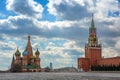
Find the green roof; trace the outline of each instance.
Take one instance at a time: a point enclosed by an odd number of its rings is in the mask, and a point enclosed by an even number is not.
[[[91,28],[95,28],[94,25],[94,20],[92,18],[91,27]]]
[[[31,64],[26,67],[29,69],[36,69],[36,65],[33,65]]]
[[[94,21],[93,17],[93,13],[92,16],[91,27],[90,26],[91,29],[95,29]]]

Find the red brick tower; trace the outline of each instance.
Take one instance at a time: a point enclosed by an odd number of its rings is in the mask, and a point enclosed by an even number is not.
[[[93,17],[92,15],[91,27],[90,25],[89,31],[89,35],[88,42],[85,46],[85,58],[88,58],[90,63],[90,66],[95,65],[98,63],[96,62],[102,59],[101,50],[101,45],[98,41],[96,29],[94,23]]]
[[[102,56],[101,52],[102,54],[101,49],[101,45],[98,41],[96,29],[94,24],[93,15],[92,18],[91,25],[89,29],[89,35],[88,42],[89,43],[85,44],[85,58],[78,58],[78,69],[81,70],[85,71],[89,71],[92,65],[94,66],[100,63],[99,62],[101,59],[102,61]]]

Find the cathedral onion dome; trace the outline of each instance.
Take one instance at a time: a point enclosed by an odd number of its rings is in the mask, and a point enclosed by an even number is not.
[[[15,51],[15,56],[20,56],[21,54],[19,50],[17,49],[16,53]]]
[[[37,51],[34,53],[37,55],[41,54],[40,53],[37,48]]]
[[[23,53],[23,56],[27,56],[28,54],[27,50],[26,52],[25,50]]]

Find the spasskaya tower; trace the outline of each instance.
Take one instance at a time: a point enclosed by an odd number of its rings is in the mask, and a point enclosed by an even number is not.
[[[102,58],[101,51],[101,45],[98,41],[96,29],[94,23],[93,16],[92,14],[92,19],[90,28],[89,29],[89,35],[88,42],[85,46],[85,58],[89,58],[90,60],[90,66],[95,65],[97,64],[97,60],[98,61]]]
[[[93,16],[92,14],[92,19],[91,24],[89,28],[89,36],[88,41],[85,45],[85,58],[78,58],[78,69],[81,69],[85,71],[89,71],[91,67],[91,66],[96,65],[98,64],[98,60],[99,62],[102,58],[101,45],[98,40],[97,33],[94,22]]]

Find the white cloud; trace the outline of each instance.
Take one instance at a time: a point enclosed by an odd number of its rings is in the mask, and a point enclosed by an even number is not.
[[[91,20],[89,18],[85,18],[81,20],[75,20],[71,21],[67,20],[59,21],[52,22],[48,21],[36,21],[35,23],[38,27],[46,29],[46,28],[50,29],[54,29],[52,28],[56,27],[60,28],[61,31],[62,28],[69,27],[77,27],[75,26],[83,28],[87,28],[89,27],[85,24],[88,24]],[[40,25],[42,26],[39,26]]]
[[[110,16],[116,15],[113,13],[120,10],[119,8],[119,4],[118,0],[59,0],[58,2],[53,0],[49,0],[49,2],[47,6],[48,6],[48,9],[49,13],[54,15],[58,17],[56,18],[61,18],[71,20],[75,20],[80,19],[84,17],[89,17],[91,13],[94,13],[96,17],[97,18],[101,19],[106,18],[109,16]],[[113,14],[111,15],[109,14],[110,11]],[[80,16],[81,15],[83,16]]]
[[[16,44],[12,41],[6,41],[8,42],[4,41],[5,42],[0,41],[0,62],[1,66],[0,64],[0,70],[8,70],[10,67],[13,55],[16,50]]]
[[[4,42],[0,41],[0,49],[3,50],[12,50],[16,48],[16,44],[12,41]]]
[[[25,15],[29,17],[37,18],[41,18],[42,17],[43,7],[38,3],[33,0],[7,0],[6,4],[7,3],[6,7],[7,9],[8,10],[12,10],[18,14]]]
[[[78,20],[83,18],[84,17],[88,17],[89,16],[91,12],[87,10],[87,5],[84,5],[84,1],[80,1],[78,4],[78,0],[58,0],[60,1],[49,0],[49,3],[47,5],[49,13],[58,17],[56,18],[58,19],[73,20]],[[83,16],[80,16],[81,15]]]
[[[119,56],[118,53],[114,47],[106,47],[108,48],[104,48],[103,51],[102,56],[106,57],[106,58],[110,57],[114,57]]]
[[[120,37],[118,37],[114,39],[116,43],[115,44],[115,48],[119,50],[120,46]]]
[[[98,0],[96,3],[96,5],[94,9],[96,13],[96,17],[103,18],[105,18],[109,16],[109,11],[113,12],[118,11],[119,11],[118,2],[118,0]]]
[[[55,10],[53,3],[54,5],[54,3],[58,5],[63,1],[61,0],[57,0],[59,1],[53,0],[49,0],[49,1],[48,5],[47,5],[49,9],[48,10],[50,14],[58,15],[57,14],[56,8]]]
[[[66,41],[62,44],[58,41],[61,46],[58,46],[56,40],[55,43],[56,44],[55,46],[53,42],[49,42],[47,46],[46,47],[45,51],[41,51],[41,59],[42,57],[43,61],[47,61],[45,62],[43,63],[42,61],[43,64],[47,62],[48,61],[49,63],[50,61],[57,65],[53,66],[56,68],[59,68],[61,65],[63,67],[68,66],[72,66],[72,63],[76,68],[77,65],[75,63],[77,58],[84,53],[84,49],[78,46],[77,46],[75,41],[68,40]],[[61,40],[60,38],[59,40]]]

